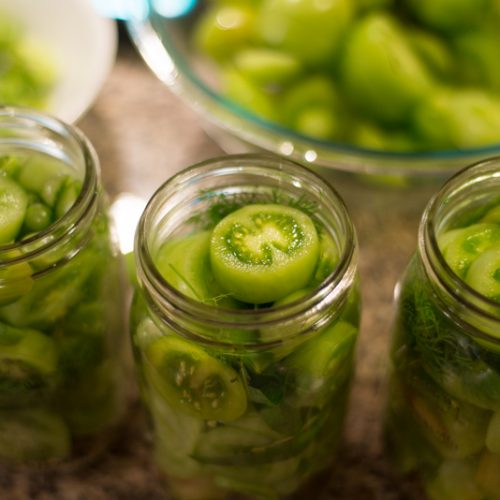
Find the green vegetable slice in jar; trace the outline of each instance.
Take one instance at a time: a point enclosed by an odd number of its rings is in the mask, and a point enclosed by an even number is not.
[[[52,385],[57,368],[58,362],[57,348],[53,340],[39,331],[28,329],[18,329],[0,322],[0,404],[21,405],[25,402],[42,396]]]
[[[16,179],[22,187],[27,191],[35,194],[46,204],[53,207],[56,202],[58,195],[67,176],[68,169],[63,163],[39,155],[24,160]]]
[[[444,457],[454,459],[461,459],[476,454],[484,445],[487,425],[490,413],[486,411],[452,397],[444,391],[423,373],[414,370],[410,380],[411,386],[405,387],[405,394],[414,419],[431,445]]]
[[[210,240],[211,234],[208,230],[170,240],[163,245],[155,259],[155,263],[162,277],[172,286],[185,295],[201,302],[230,307],[236,307],[235,301],[225,293],[215,279],[210,267]]]
[[[256,304],[273,302],[307,285],[312,276],[317,264],[319,253],[318,235],[313,222],[309,216],[297,209],[288,206],[269,204],[256,204],[246,206],[230,214],[217,224],[213,231],[210,246],[210,258],[213,272],[221,287],[241,301]]]
[[[340,389],[345,384],[352,372],[352,361],[350,353],[354,347],[357,335],[357,329],[349,323],[343,321],[339,321],[301,345],[289,356],[282,361],[289,368],[293,374],[295,398],[290,404],[298,405],[321,405],[328,401],[331,394]]]
[[[443,233],[439,238],[439,245],[443,256],[450,268],[460,277],[464,278],[471,264],[484,252],[492,246],[500,242],[500,225],[489,223],[477,223],[464,228],[456,229]]]
[[[18,234],[23,223],[28,203],[28,197],[25,191],[14,181],[6,177],[0,176],[0,244],[6,244],[14,241]]]
[[[466,283],[470,285],[474,289],[484,296],[500,302],[500,245],[496,245],[483,253],[472,263],[467,272],[465,279]]]
[[[144,350],[146,377],[150,378],[151,383],[172,407],[179,409],[190,415],[209,420],[231,421],[236,419],[245,413],[247,406],[247,399],[245,386],[241,378],[236,371],[226,364],[210,355],[206,351],[192,343],[174,336],[166,336],[148,344]]]

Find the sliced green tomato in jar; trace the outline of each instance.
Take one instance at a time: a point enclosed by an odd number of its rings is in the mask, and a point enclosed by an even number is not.
[[[34,201],[27,208],[23,226],[23,234],[37,233],[48,227],[53,221],[51,209],[43,203]]]
[[[221,287],[215,279],[210,267],[210,240],[211,234],[208,230],[169,240],[162,246],[154,260],[157,268],[164,279],[172,286],[186,296],[204,303],[228,307],[238,307],[235,302]]]
[[[325,231],[321,231],[319,234],[319,256],[318,263],[313,276],[314,283],[320,283],[333,273],[339,262],[339,251],[335,242],[331,234]]]
[[[9,264],[4,266],[0,266],[0,307],[1,307],[15,301],[21,297],[29,293],[33,286],[33,279],[32,277],[33,271],[30,265],[26,262],[20,262]]]
[[[70,178],[65,180],[65,181],[62,187],[55,206],[55,210],[56,220],[64,216],[71,208],[75,203],[80,193],[82,187],[81,182]]]
[[[93,270],[102,262],[103,256],[89,249],[83,249],[74,259],[55,269],[49,274],[44,274],[34,280],[32,289],[18,300],[0,308],[0,318],[8,323],[17,327],[30,327],[44,329],[52,325],[58,320],[64,317],[69,309],[85,299],[88,292],[85,287]]]
[[[27,191],[37,194],[45,204],[54,207],[60,192],[66,179],[72,171],[64,163],[53,158],[38,155],[27,159],[17,176],[18,183]]]
[[[239,374],[225,363],[212,356],[203,349],[188,341],[174,336],[166,336],[148,344],[144,350],[145,375],[154,389],[172,406],[190,415],[209,420],[230,421],[236,419],[245,413],[247,406],[247,399],[245,386]]]
[[[438,241],[442,254],[447,263],[454,272],[462,278],[465,278],[468,270],[472,263],[484,252],[494,245],[500,244],[500,225],[489,223],[477,223],[464,228],[456,229],[446,232],[439,236]]]
[[[322,406],[328,402],[329,398],[345,385],[352,373],[353,367],[352,355],[357,336],[357,329],[349,323],[343,321],[339,321],[297,347],[295,351],[283,360],[284,365],[289,368],[292,375],[294,396],[290,403],[295,406]]]
[[[16,238],[20,230],[23,223],[28,203],[28,197],[26,192],[14,181],[6,177],[0,176],[0,245],[13,242]]]
[[[500,302],[500,243],[480,254],[469,268],[466,275],[465,280],[471,287],[482,295],[493,300]]]
[[[451,397],[423,373],[415,372],[411,376],[410,382],[412,387],[406,386],[406,397],[413,416],[428,441],[442,456],[452,459],[462,459],[475,454],[484,447],[487,426],[490,413],[474,406]]]
[[[71,439],[70,434],[63,420],[58,415],[43,408],[31,408],[19,410],[9,410],[0,410],[0,461],[4,460],[10,463],[45,463],[64,459],[71,453]]]
[[[241,301],[256,304],[274,302],[307,285],[311,278],[318,262],[319,250],[318,236],[313,222],[309,216],[297,209],[287,206],[270,204],[266,205],[257,204],[243,207],[225,217],[213,230],[210,245],[210,259],[214,275],[221,287]]]
[[[48,391],[53,384],[58,362],[58,355],[56,345],[51,338],[36,330],[15,328],[0,322],[0,404],[8,404],[12,406],[22,405],[26,402],[40,397]]]

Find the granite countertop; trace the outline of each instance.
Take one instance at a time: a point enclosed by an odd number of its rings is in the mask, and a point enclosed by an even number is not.
[[[329,487],[318,500],[336,499],[340,500],[401,499],[416,500],[422,497],[414,483],[396,478],[391,473],[382,452],[381,427],[392,306],[391,302],[394,286],[415,247],[421,209],[434,188],[423,188],[416,192],[388,192],[376,186],[363,185],[323,172],[345,199],[358,231],[363,298],[363,315],[357,362],[357,371],[345,433],[345,442],[340,450]],[[203,131],[196,115],[156,79],[130,47],[122,44],[116,64],[94,106],[79,124],[96,148],[101,161],[104,184],[112,198],[125,191],[146,198],[165,180],[179,170],[195,162],[222,154],[221,150]],[[94,465],[78,471],[55,471],[44,473],[33,471],[0,471],[0,500],[116,500],[168,499],[151,459],[149,443],[145,429],[145,419],[139,404],[134,404],[115,443]]]

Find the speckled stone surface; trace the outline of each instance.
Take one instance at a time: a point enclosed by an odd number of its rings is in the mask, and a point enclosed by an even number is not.
[[[357,371],[345,433],[345,440],[331,474],[331,480],[324,494],[308,497],[320,500],[393,500],[400,499],[417,500],[423,498],[416,485],[410,481],[397,478],[392,474],[384,457],[381,436],[381,421],[385,392],[392,295],[394,286],[416,245],[418,223],[423,206],[435,187],[411,192],[388,192],[383,189],[340,179],[324,172],[345,199],[358,231],[360,246],[360,268],[364,303],[362,326],[358,352]],[[179,170],[197,161],[222,154],[221,150],[203,131],[196,115],[153,76],[132,49],[122,46],[115,67],[92,109],[79,124],[95,146],[101,161],[104,184],[112,198],[123,192],[129,192],[148,198],[160,183]],[[76,472],[0,471],[0,500],[152,500],[168,498],[150,457],[150,446],[145,428],[145,419],[139,404],[134,404],[113,445],[95,464]]]

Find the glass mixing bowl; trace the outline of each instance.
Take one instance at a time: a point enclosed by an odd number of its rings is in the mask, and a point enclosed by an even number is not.
[[[468,149],[425,152],[392,152],[366,149],[312,138],[261,118],[227,99],[219,92],[213,67],[192,47],[192,28],[197,18],[211,1],[207,0],[144,0],[132,13],[128,22],[129,32],[143,58],[156,75],[175,93],[182,98],[202,116],[204,128],[228,153],[257,148],[291,158],[299,162],[336,171],[360,174],[362,178],[390,185],[412,185],[430,180],[435,182],[447,177],[460,168],[482,159],[500,154],[500,144]]]

